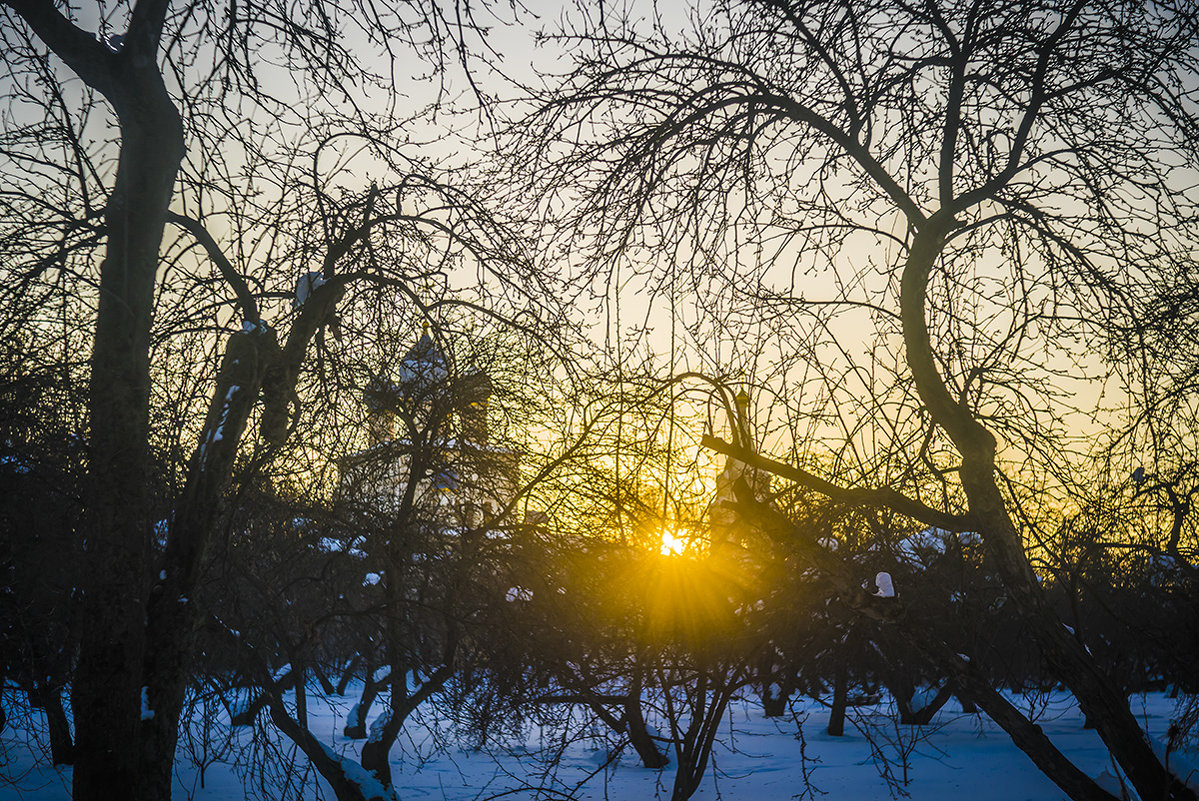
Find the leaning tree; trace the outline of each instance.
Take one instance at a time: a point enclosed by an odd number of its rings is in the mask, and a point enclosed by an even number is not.
[[[1142,798],[1193,798],[1154,754],[1122,691],[1055,615],[1034,570],[1036,540],[1086,475],[1083,465],[1125,420],[1104,412],[1100,389],[1132,398],[1181,354],[1154,346],[1140,311],[1182,320],[1197,231],[1191,180],[1199,160],[1196,124],[1199,19],[1190,3],[1087,0],[852,0],[717,0],[648,19],[579,7],[559,37],[575,53],[575,69],[542,100],[519,155],[534,154],[538,175],[586,198],[565,222],[599,242],[596,264],[604,271],[669,250],[673,260],[660,279],[726,289],[711,306],[717,325],[738,309],[761,320],[763,361],[798,366],[772,376],[800,428],[788,459],[770,460],[739,443],[707,437],[706,444],[839,501],[888,508],[945,531],[977,532],[1018,614],[1054,675],[1071,690]],[[1075,798],[1107,795],[991,697],[1013,738]],[[932,647],[925,654],[966,679],[970,666],[949,649]],[[802,536],[765,507],[763,525],[781,536]],[[814,561],[837,574],[831,554],[813,554]]]

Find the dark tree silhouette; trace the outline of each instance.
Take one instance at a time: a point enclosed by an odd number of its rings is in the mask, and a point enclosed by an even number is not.
[[[991,564],[1054,676],[1068,686],[1139,794],[1147,798],[1194,798],[1157,760],[1121,689],[1065,628],[1039,583],[1024,541],[1036,532],[1019,481],[1028,476],[1041,487],[1069,480],[1061,466],[1065,408],[1054,394],[1071,377],[1096,373],[1137,382],[1103,353],[1126,353],[1144,328],[1129,298],[1160,297],[1191,257],[1197,214],[1187,178],[1199,163],[1199,139],[1194,120],[1197,21],[1193,7],[1176,2],[941,2],[750,0],[713,3],[692,20],[578,14],[561,39],[576,50],[578,67],[544,101],[518,153],[539,152],[542,175],[587,194],[572,220],[581,234],[599,237],[600,266],[645,254],[655,242],[687,255],[694,284],[729,277],[731,292],[769,325],[792,334],[838,404],[822,411],[835,424],[811,431],[836,435],[836,421],[871,421],[883,455],[868,466],[857,448],[864,436],[847,422],[835,472],[814,460],[809,471],[709,437],[707,445],[840,501],[894,510],[932,527],[980,534]],[[1046,757],[1042,741],[991,697],[983,707],[1075,798],[1104,795],[1083,774]],[[854,324],[878,330],[877,346],[862,359],[855,358]],[[839,372],[826,359],[835,353],[850,365]],[[797,461],[816,449],[799,443]],[[1071,349],[1079,337],[1095,347]]]
[[[472,9],[417,2],[348,11],[329,4],[293,6],[140,0],[87,10],[39,0],[5,0],[0,6],[6,124],[5,300],[15,308],[35,308],[48,297],[85,297],[83,328],[90,329],[87,417],[87,466],[79,656],[71,687],[77,738],[73,788],[75,798],[169,798],[179,715],[187,686],[195,613],[189,602],[242,446],[255,445],[264,457],[288,436],[301,372],[335,318],[354,268],[380,282],[436,281],[465,249],[482,264],[495,255],[515,265],[513,243],[468,196],[429,178],[423,168],[387,149],[382,141],[398,131],[395,115],[366,113],[359,87],[375,85],[404,58],[435,84],[448,58],[456,61],[477,31]],[[156,513],[152,500],[153,452],[173,430],[152,412],[151,399],[180,390],[200,412],[181,414],[185,457],[168,515]],[[383,183],[369,190],[323,172],[322,155],[338,148],[342,129],[366,142]],[[174,376],[151,356],[171,328],[209,334]],[[407,252],[426,263],[380,268],[370,262],[370,240],[413,246]],[[286,308],[296,276],[308,276],[307,294]],[[154,525],[165,518],[168,531],[163,551],[154,550]],[[307,115],[311,97],[330,100],[319,114]],[[518,277],[502,290],[519,295],[525,282]],[[276,68],[300,91],[289,97]],[[102,249],[98,278],[88,261]],[[246,435],[256,414],[258,434]]]

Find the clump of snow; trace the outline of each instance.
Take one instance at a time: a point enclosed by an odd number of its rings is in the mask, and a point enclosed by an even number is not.
[[[255,322],[247,321],[243,321],[241,329],[243,333],[265,332],[270,330],[270,326],[264,321],[260,319],[259,321]],[[234,364],[239,363],[235,359]]]
[[[391,711],[387,710],[382,713],[371,723],[368,734],[368,741],[373,742],[378,742],[382,741],[384,735],[384,731],[391,719]]]
[[[167,542],[169,531],[169,521],[163,518],[154,525],[155,544],[160,548],[165,548]]]
[[[897,542],[895,546],[896,556],[902,561],[918,569],[927,568],[940,557],[947,553],[952,542],[962,546],[973,546],[981,543],[981,536],[976,532],[953,532],[938,528],[932,527]]]
[[[346,728],[360,727],[364,723],[363,718],[364,714],[361,703],[355,703],[351,708],[346,719]]]
[[[14,456],[5,456],[0,458],[0,463],[11,468],[17,475],[27,475],[33,471],[29,463]]]
[[[226,394],[222,410],[221,418],[210,440],[213,443],[223,440],[223,433],[228,417],[232,401],[236,392],[240,390],[240,385],[231,385]]]
[[[324,744],[317,742],[328,758],[338,763],[347,781],[358,786],[367,801],[392,801],[397,798],[393,791],[389,790],[368,771],[352,759],[340,754]]]
[[[939,693],[939,688],[927,685],[920,685],[913,693],[910,700],[910,706],[913,712],[919,712],[929,707],[934,701]]]
[[[208,447],[223,440],[224,429],[228,419],[234,397],[241,388],[240,385],[231,385],[225,395],[220,418],[215,428],[206,436],[199,449],[198,457],[201,463],[206,462],[207,458]]]
[[[517,586],[509,588],[506,594],[506,601],[510,602],[527,602],[532,600],[533,595],[531,591],[523,587]]]
[[[363,586],[372,586],[378,584],[382,577],[377,573],[373,572],[369,572],[363,577]]]
[[[894,598],[896,595],[891,575],[887,572],[880,572],[876,574],[875,583],[877,590],[873,595],[884,598]]]
[[[300,308],[315,290],[324,285],[326,281],[321,272],[317,271],[313,271],[302,275],[297,281],[295,287],[295,294],[292,303],[293,308]]]

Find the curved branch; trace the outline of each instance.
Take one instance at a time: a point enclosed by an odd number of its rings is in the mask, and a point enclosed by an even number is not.
[[[257,304],[245,280],[236,270],[221,250],[217,242],[199,221],[168,211],[167,220],[192,234],[205,251],[235,292],[246,322],[257,324],[261,318]]]
[[[823,479],[801,468],[763,456],[749,449],[737,446],[711,435],[705,435],[701,441],[702,446],[739,460],[754,468],[762,470],[820,493],[835,501],[855,505],[889,509],[926,524],[952,532],[972,531],[977,527],[972,515],[957,515],[936,509],[889,488],[846,488]]]

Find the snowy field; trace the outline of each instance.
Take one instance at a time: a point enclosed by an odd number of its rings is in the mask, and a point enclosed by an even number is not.
[[[1036,770],[996,726],[978,715],[961,714],[950,704],[924,729],[895,725],[885,705],[852,709],[844,738],[826,735],[827,711],[810,700],[795,705],[789,718],[765,719],[756,703],[746,700],[732,706],[704,784],[693,798],[729,801],[788,801],[795,798],[866,801],[908,797],[922,801],[1036,801],[1064,799],[1064,795]],[[453,744],[443,730],[413,723],[391,757],[400,799],[496,799],[573,798],[623,800],[669,798],[674,768],[651,772],[639,766],[631,750],[614,760],[604,746],[605,732],[586,726],[567,738],[534,728],[521,741],[493,742],[480,751]],[[246,758],[272,750],[273,745],[244,727],[234,731],[240,747],[229,754],[208,754],[202,789],[196,762],[201,750],[181,741],[175,799],[230,801],[252,798],[332,798],[311,784],[297,791],[305,762],[296,760],[296,773],[288,778],[278,758],[272,775],[291,789],[254,790],[254,780],[246,781]],[[44,750],[44,736],[30,743],[11,724],[0,736],[0,800],[61,801],[69,800],[70,768],[56,770],[41,764],[34,754]],[[1079,711],[1062,693],[1032,698],[1015,697],[1016,703],[1032,709],[1053,741],[1087,772],[1110,782],[1113,771],[1094,732],[1084,729]],[[361,745],[340,735],[354,694],[324,702],[310,698],[311,729],[341,750],[354,753]],[[1159,694],[1133,698],[1133,709],[1154,736],[1164,737],[1176,703]],[[9,691],[4,697],[11,719],[29,715]],[[36,710],[31,719],[37,724],[43,720]],[[548,756],[561,754],[555,767]]]

